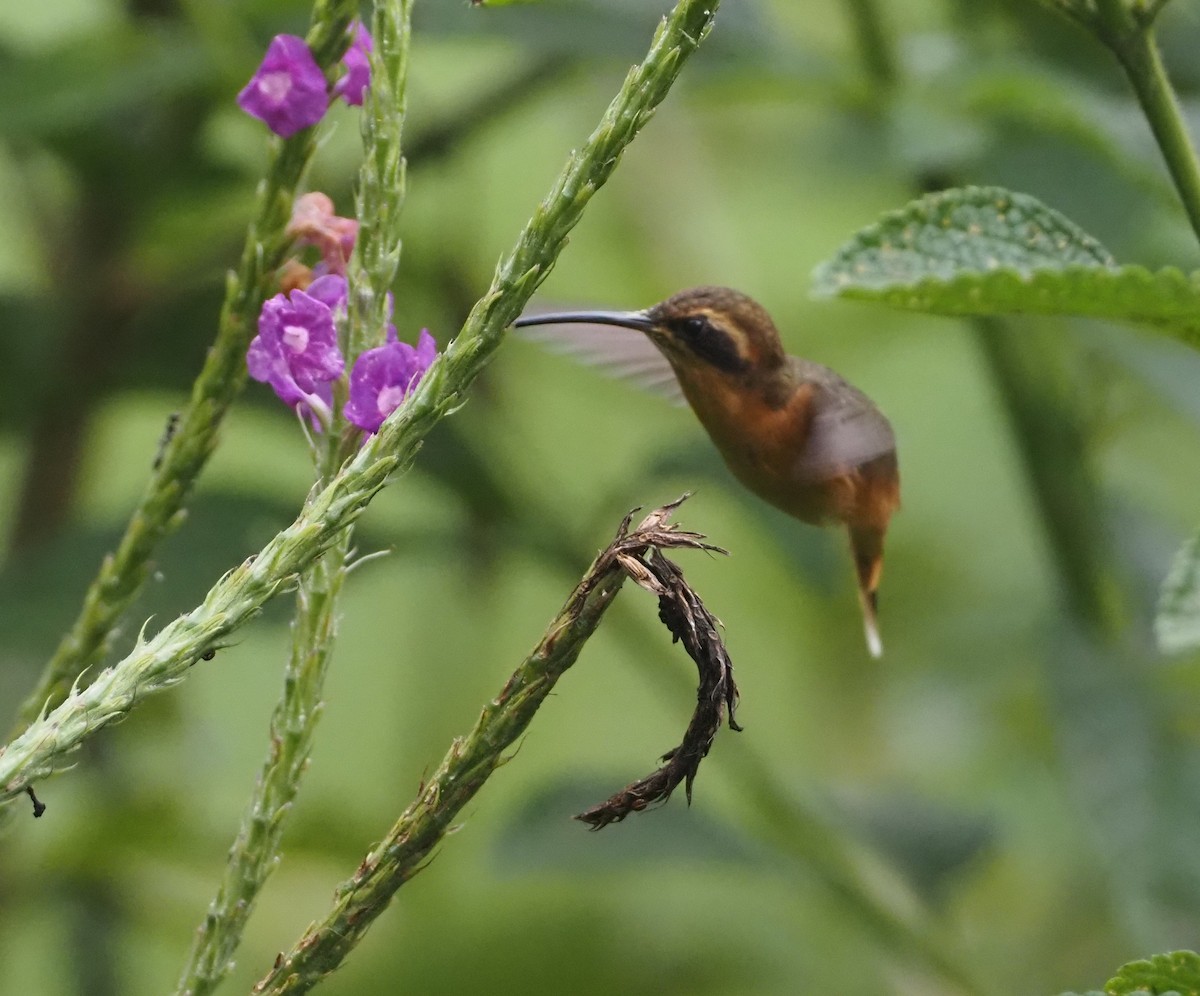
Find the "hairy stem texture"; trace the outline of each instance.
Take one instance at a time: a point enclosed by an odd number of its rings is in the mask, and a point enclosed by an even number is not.
[[[84,673],[105,657],[120,619],[139,594],[151,570],[151,558],[161,542],[181,523],[184,505],[198,477],[216,446],[218,427],[246,381],[245,356],[259,310],[288,246],[285,234],[296,190],[316,148],[314,129],[309,128],[286,140],[274,140],[270,165],[258,192],[255,216],[248,229],[239,269],[229,276],[217,334],[193,387],[189,406],[157,466],[115,552],[107,556],[86,593],[81,612],[48,662],[37,684],[18,711],[14,735],[27,727],[46,709],[60,705],[75,685],[86,685],[91,678]],[[358,7],[352,0],[317,0],[308,41],[319,64],[328,72],[337,64],[347,45],[348,27]]]
[[[574,154],[493,278],[492,286],[472,310],[461,333],[406,400],[324,489],[314,493],[298,518],[254,556],[219,580],[201,605],[137,646],[129,655],[36,722],[0,752],[0,801],[11,800],[31,784],[68,764],[71,752],[95,732],[127,715],[140,699],[185,679],[190,667],[256,614],[271,597],[295,585],[297,575],[328,548],[338,534],[356,518],[392,475],[408,468],[428,431],[464,403],[466,391],[503,339],[504,333],[549,271],[592,195],[611,175],[621,155],[669,91],[682,66],[709,30],[717,7],[715,0],[681,0],[657,31],[645,61],[631,70],[595,132],[580,151]]]
[[[351,879],[337,890],[332,907],[321,921],[311,926],[290,951],[280,956],[269,974],[255,987],[255,993],[292,994],[305,992],[340,965],[401,886],[420,870],[425,860],[449,830],[453,819],[505,760],[504,753],[526,729],[560,677],[571,667],[628,575],[637,579],[646,573],[643,556],[653,548],[677,546],[707,549],[700,535],[678,531],[666,521],[679,502],[653,511],[633,532],[628,532],[628,516],[611,545],[595,560],[529,656],[511,676],[497,698],[486,706],[470,734],[453,742],[443,761],[385,837],[365,858]]]

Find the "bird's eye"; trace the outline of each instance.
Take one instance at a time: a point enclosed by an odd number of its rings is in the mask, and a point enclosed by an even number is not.
[[[721,324],[715,323],[706,315],[688,315],[675,320],[673,327],[677,339],[694,355],[705,362],[727,372],[737,372],[745,369],[748,361],[742,354],[739,344],[743,338],[735,335]]]

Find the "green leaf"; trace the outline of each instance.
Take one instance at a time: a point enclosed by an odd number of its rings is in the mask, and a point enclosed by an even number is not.
[[[1200,987],[1200,956],[1190,951],[1178,951],[1167,954],[1156,955],[1147,960],[1128,963],[1119,970],[1117,976],[1107,982],[1104,992],[1110,996],[1140,996],[1143,992],[1155,996],[1176,996],[1195,993]]]
[[[1179,652],[1200,647],[1200,532],[1183,545],[1174,557],[1171,568],[1163,584],[1155,624],[1155,632],[1160,649],[1166,652]]]
[[[1200,343],[1200,274],[1185,274],[1174,267],[1152,272],[1141,266],[1118,266],[1106,249],[1067,218],[1030,196],[1001,189],[968,187],[925,196],[858,233],[814,273],[814,294],[876,300],[904,309],[951,315],[988,315],[1018,313],[1086,316],[1146,322],[1166,329],[1194,343]]]

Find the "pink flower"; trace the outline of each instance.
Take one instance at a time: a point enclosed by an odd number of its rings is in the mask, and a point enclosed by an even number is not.
[[[437,356],[436,342],[427,330],[422,330],[416,347],[398,340],[392,327],[385,345],[363,352],[356,361],[350,375],[349,400],[344,411],[348,421],[369,433],[376,433],[385,418],[393,412],[426,372]]]
[[[298,197],[294,205],[292,217],[286,229],[286,234],[301,243],[314,246],[320,251],[325,273],[344,275],[347,262],[352,254],[358,231],[357,221],[335,215],[333,202],[325,193],[314,191]]]

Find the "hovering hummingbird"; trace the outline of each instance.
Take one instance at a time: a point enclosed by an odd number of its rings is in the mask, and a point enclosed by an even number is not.
[[[652,385],[673,378],[736,478],[754,494],[806,523],[846,525],[853,555],[868,647],[875,658],[883,653],[877,619],[877,593],[881,577],[884,539],[891,516],[899,506],[899,476],[894,435],[889,421],[864,394],[826,366],[784,353],[777,328],[766,310],[748,296],[726,287],[700,287],[682,291],[646,310],[622,312],[597,311],[538,314],[520,317],[513,325],[585,324],[622,327],[642,332],[655,349],[647,350],[643,341],[597,328],[579,347],[593,359]]]

